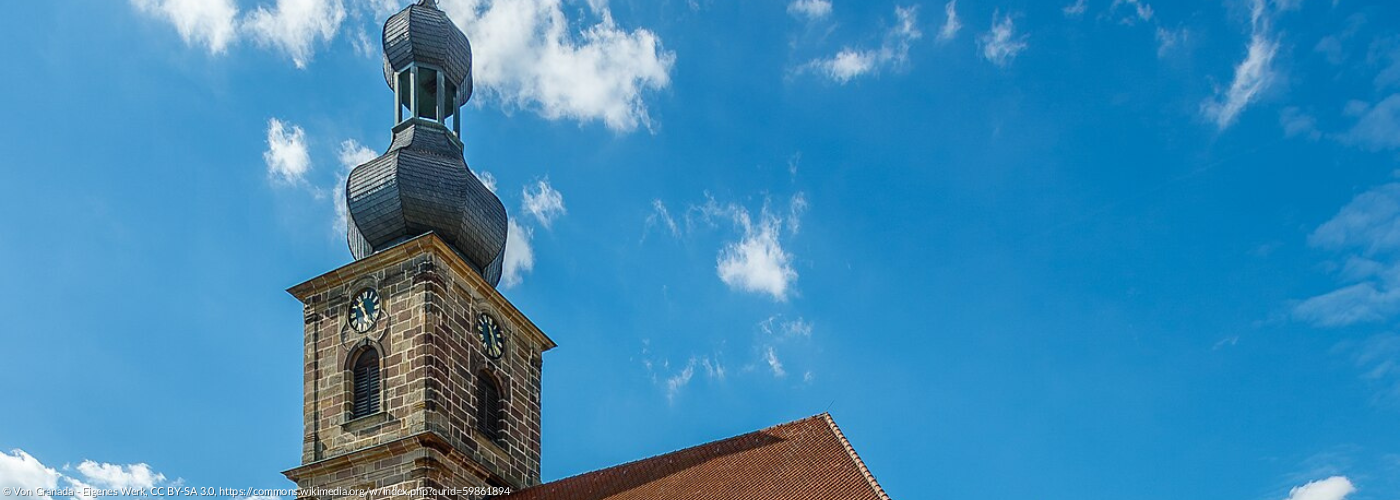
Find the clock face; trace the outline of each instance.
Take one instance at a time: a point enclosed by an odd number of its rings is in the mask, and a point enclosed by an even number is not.
[[[483,344],[486,355],[492,359],[499,359],[504,351],[504,346],[505,338],[500,326],[490,315],[483,313],[478,316],[477,328],[480,338]]]
[[[355,295],[352,299],[349,306],[349,324],[355,331],[363,333],[371,329],[382,314],[380,298],[377,292],[372,288],[365,288]]]

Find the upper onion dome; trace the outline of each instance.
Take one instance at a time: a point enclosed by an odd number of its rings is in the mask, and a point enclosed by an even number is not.
[[[473,87],[471,77],[472,54],[468,39],[437,5],[436,0],[421,0],[386,19],[383,32],[384,75],[389,86],[393,89],[395,75],[404,70],[411,63],[438,68],[444,73],[446,80],[459,90],[457,103],[464,103],[471,97]]]
[[[386,153],[352,169],[346,180],[347,240],[356,260],[430,232],[437,234],[491,285],[497,284],[501,276],[508,223],[506,211],[499,199],[469,170],[462,156],[460,108],[470,94],[470,50],[466,38],[431,0],[425,0],[401,10],[386,22],[384,37],[386,78],[395,95],[395,122],[392,142]]]

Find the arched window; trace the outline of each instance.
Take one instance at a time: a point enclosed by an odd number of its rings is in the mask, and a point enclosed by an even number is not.
[[[353,401],[352,418],[358,418],[370,415],[378,412],[380,404],[380,380],[379,355],[374,348],[366,348],[356,358],[352,368],[353,386]]]
[[[478,391],[477,426],[482,435],[492,441],[498,441],[502,438],[503,418],[504,414],[501,389],[494,377],[485,372],[481,372],[478,378]]]

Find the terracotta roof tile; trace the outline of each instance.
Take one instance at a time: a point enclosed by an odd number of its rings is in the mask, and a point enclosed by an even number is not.
[[[751,499],[778,500],[889,500],[828,414],[818,415],[742,435],[689,448],[528,488],[501,498],[512,500],[726,500]]]

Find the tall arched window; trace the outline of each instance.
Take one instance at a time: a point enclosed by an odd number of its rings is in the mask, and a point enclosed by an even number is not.
[[[483,371],[478,376],[478,391],[477,426],[482,435],[492,441],[498,441],[502,438],[503,418],[503,411],[502,392],[500,387],[493,376]]]
[[[353,401],[352,418],[364,417],[378,412],[380,404],[380,380],[379,355],[374,348],[366,348],[356,358],[352,368],[353,386]]]

